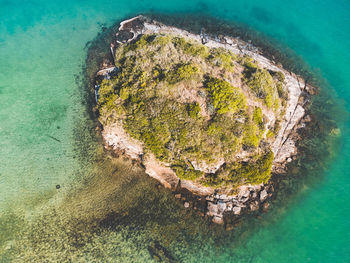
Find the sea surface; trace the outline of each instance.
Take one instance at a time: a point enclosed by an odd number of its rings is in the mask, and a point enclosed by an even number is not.
[[[158,262],[224,262],[350,262],[350,140],[348,115],[350,98],[350,2],[346,0],[297,0],[293,1],[271,0],[258,1],[238,0],[177,1],[141,0],[60,1],[38,0],[26,1],[0,0],[0,262]],[[334,118],[341,131],[337,146],[330,147],[331,156],[323,161],[326,165],[302,185],[290,199],[259,219],[252,219],[230,232],[209,223],[196,214],[186,210],[169,192],[159,187],[138,168],[125,160],[106,157],[87,110],[86,91],[83,86],[83,71],[88,43],[107,27],[119,20],[144,12],[171,14],[200,14],[248,26],[295,52],[319,75],[332,99],[323,99],[324,111]],[[325,143],[321,141],[313,145],[315,151]],[[298,175],[309,176],[301,169]]]

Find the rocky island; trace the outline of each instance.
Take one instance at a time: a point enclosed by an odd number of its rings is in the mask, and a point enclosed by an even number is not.
[[[186,208],[192,207],[204,216],[208,216],[216,223],[234,224],[234,219],[245,213],[255,213],[266,210],[269,205],[268,200],[275,191],[270,183],[271,173],[285,173],[288,164],[293,163],[298,153],[297,145],[302,136],[297,132],[308,124],[312,119],[307,109],[310,96],[316,89],[306,84],[302,78],[286,70],[279,64],[261,55],[257,48],[239,39],[225,36],[213,36],[206,34],[204,29],[197,35],[181,29],[160,23],[144,16],[139,16],[122,22],[111,44],[111,52],[113,59],[110,64],[106,63],[96,74],[95,81],[96,108],[102,128],[102,135],[106,148],[128,157],[143,166],[147,174],[157,180],[165,187],[170,189],[183,203]]]

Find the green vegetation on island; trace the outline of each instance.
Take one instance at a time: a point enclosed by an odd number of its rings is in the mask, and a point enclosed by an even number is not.
[[[225,49],[219,48],[210,48],[195,41],[172,35],[142,35],[132,43],[124,44],[116,50],[115,63],[119,70],[117,74],[110,79],[105,79],[100,83],[98,107],[102,124],[106,125],[120,120],[125,130],[134,138],[144,143],[146,152],[152,152],[158,160],[168,164],[181,179],[194,180],[208,186],[229,186],[234,187],[247,183],[255,184],[266,182],[270,177],[273,155],[270,146],[278,132],[280,119],[283,114],[286,100],[288,95],[284,89],[284,76],[282,72],[270,72],[258,66],[250,58],[236,55]],[[223,163],[219,169],[213,173],[204,172],[206,168],[215,166],[219,162]],[[197,168],[201,164],[202,169]]]

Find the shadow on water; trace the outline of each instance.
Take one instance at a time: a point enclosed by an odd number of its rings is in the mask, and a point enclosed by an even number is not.
[[[79,261],[120,262],[214,262],[218,255],[224,252],[229,253],[232,261],[254,262],[253,254],[237,255],[234,248],[244,245],[245,240],[256,230],[279,220],[284,216],[286,207],[299,198],[305,186],[312,187],[322,179],[322,173],[327,167],[335,152],[340,132],[338,126],[343,120],[336,117],[345,115],[342,108],[325,86],[313,72],[291,51],[246,27],[202,16],[184,15],[178,16],[150,15],[154,18],[198,33],[201,27],[205,27],[208,31],[217,32],[224,35],[240,36],[244,40],[250,40],[265,51],[265,55],[279,61],[287,68],[303,76],[311,82],[322,87],[320,94],[314,98],[311,111],[317,119],[305,133],[305,139],[300,143],[301,155],[296,164],[290,167],[288,176],[273,176],[278,190],[270,212],[258,218],[248,216],[232,232],[226,232],[222,226],[218,226],[201,217],[194,211],[184,209],[182,203],[176,200],[170,192],[148,177],[141,168],[126,159],[114,157],[103,149],[102,140],[96,128],[98,124],[93,110],[92,79],[104,59],[109,56],[109,42],[119,23],[109,28],[103,28],[102,32],[86,46],[88,54],[82,76],[78,76],[76,81],[82,85],[82,97],[86,107],[86,116],[82,119],[77,119],[75,132],[76,142],[76,156],[79,160],[81,169],[76,172],[76,184],[69,189],[61,202],[47,209],[33,221],[23,223],[23,217],[9,213],[5,221],[13,220],[13,228],[20,224],[25,225],[25,229],[8,229],[8,239],[0,241],[7,247],[1,258],[4,262],[11,260],[15,262],[75,262]]]

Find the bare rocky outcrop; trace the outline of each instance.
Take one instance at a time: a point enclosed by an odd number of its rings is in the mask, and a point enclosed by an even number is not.
[[[268,210],[268,201],[274,190],[271,185],[245,185],[240,187],[233,193],[201,185],[192,181],[179,179],[169,165],[156,160],[153,154],[145,152],[143,143],[132,138],[123,130],[122,123],[112,123],[104,126],[102,134],[107,146],[115,150],[121,151],[133,159],[141,161],[147,174],[157,180],[163,185],[173,191],[183,201],[186,208],[194,207],[200,210],[203,215],[210,216],[214,222],[220,224],[225,222],[225,216],[237,217],[246,212],[252,213]],[[262,56],[255,47],[238,39],[226,37],[220,39],[202,35],[195,35],[183,30],[165,25],[142,16],[138,16],[121,23],[117,35],[116,43],[125,43],[134,39],[140,34],[163,33],[169,33],[200,41],[210,47],[223,47],[236,54],[247,55],[252,58],[262,67],[275,72],[282,71],[285,76],[285,87],[288,91],[288,97],[284,117],[281,123],[281,127],[271,147],[275,156],[272,170],[283,173],[286,163],[291,162],[298,152],[296,143],[300,138],[295,131],[310,120],[306,117],[305,102],[314,88],[305,84],[301,78],[276,65],[276,63]],[[211,165],[190,161],[194,168],[209,173],[213,173],[225,163],[221,159]],[[269,116],[269,112],[264,112],[271,122],[275,121],[275,116]],[[241,152],[239,157],[244,158],[245,154]]]
[[[145,171],[148,175],[157,180],[164,186],[167,188],[172,189],[176,189],[180,181],[175,172],[165,164],[157,160],[153,154],[150,153],[144,154],[142,162],[145,167]]]
[[[102,133],[105,143],[114,150],[121,151],[133,159],[139,159],[142,154],[143,154],[143,150],[144,146],[141,142],[134,139],[127,133],[125,131],[122,126],[122,123],[112,123],[114,124],[104,126]]]

